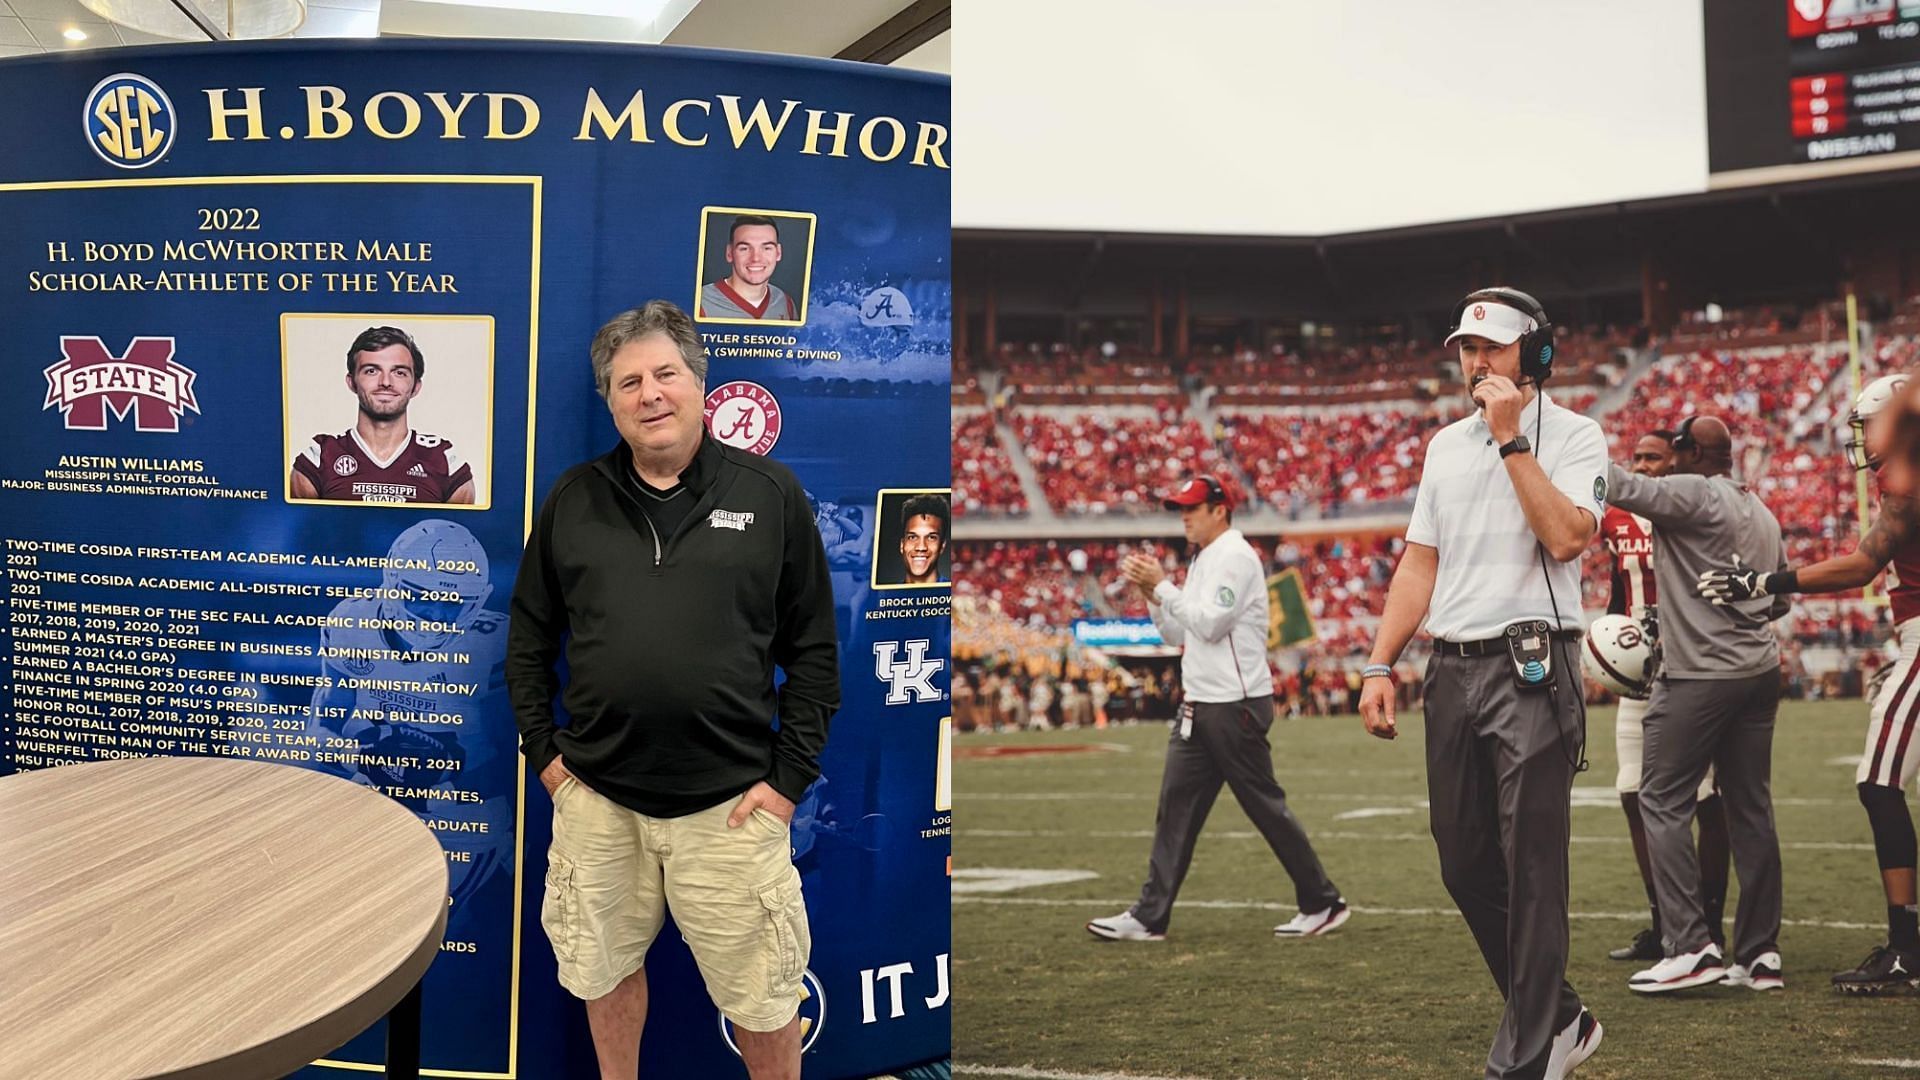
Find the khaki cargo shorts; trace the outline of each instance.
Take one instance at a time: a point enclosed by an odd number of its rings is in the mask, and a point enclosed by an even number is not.
[[[796,1017],[812,942],[798,874],[791,860],[789,827],[774,814],[758,807],[739,828],[728,828],[727,819],[738,798],[685,817],[653,818],[625,809],[570,776],[555,792],[553,836],[541,920],[557,956],[559,983],[575,996],[592,1001],[610,992],[641,966],[670,909],[718,1009],[738,1027],[759,1032],[779,1030]]]

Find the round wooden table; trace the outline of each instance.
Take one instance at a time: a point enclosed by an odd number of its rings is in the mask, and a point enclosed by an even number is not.
[[[406,999],[412,1009],[412,1063],[389,1056],[395,1073],[417,1067],[418,983],[437,953],[448,916],[446,859],[434,835],[407,809],[371,789],[297,767],[225,758],[188,757],[106,761],[0,777],[0,1051],[0,1074],[11,1079],[278,1078],[341,1046]]]

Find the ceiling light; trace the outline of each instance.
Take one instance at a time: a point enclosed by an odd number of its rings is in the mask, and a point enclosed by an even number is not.
[[[79,42],[87,40],[88,34],[76,27],[68,27],[63,32],[63,36],[67,41],[74,42]]]

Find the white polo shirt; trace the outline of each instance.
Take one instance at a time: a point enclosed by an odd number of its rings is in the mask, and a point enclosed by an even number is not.
[[[1479,411],[1438,431],[1429,443],[1406,540],[1437,548],[1439,566],[1426,624],[1431,635],[1457,642],[1498,637],[1510,623],[1525,619],[1555,620],[1555,601],[1561,630],[1583,630],[1580,558],[1562,564],[1547,554],[1542,574],[1542,550],[1528,523],[1484,416]],[[1608,457],[1605,439],[1597,422],[1556,405],[1542,392],[1523,410],[1521,432],[1534,444],[1533,453],[1555,487],[1598,521],[1606,509]]]
[[[1164,579],[1154,590],[1161,603],[1149,606],[1152,619],[1167,644],[1184,647],[1182,677],[1186,698],[1199,703],[1229,703],[1273,694],[1273,684],[1267,660],[1268,596],[1261,558],[1238,529],[1229,529],[1201,550],[1189,568],[1183,589]]]

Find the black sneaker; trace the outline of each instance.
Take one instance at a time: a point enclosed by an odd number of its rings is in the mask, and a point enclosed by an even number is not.
[[[1630,945],[1609,951],[1609,959],[1617,961],[1630,961],[1653,962],[1664,958],[1664,949],[1660,939],[1650,927],[1638,932]]]
[[[1884,945],[1875,947],[1856,969],[1834,975],[1831,981],[1836,989],[1851,994],[1872,995],[1908,988],[1920,988],[1920,956]]]

